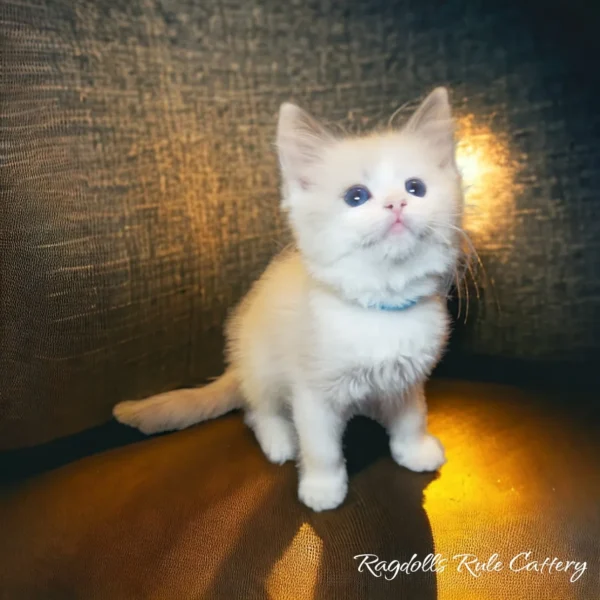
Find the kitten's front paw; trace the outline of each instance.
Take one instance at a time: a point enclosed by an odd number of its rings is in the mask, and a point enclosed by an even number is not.
[[[348,487],[347,480],[347,472],[343,469],[325,474],[307,474],[301,477],[299,485],[298,495],[300,500],[307,506],[313,510],[318,512],[335,508],[341,504],[346,496]]]
[[[437,438],[429,434],[426,434],[422,437],[415,440],[398,442],[392,441],[391,446],[391,453],[396,463],[409,469],[417,472],[430,471],[434,471],[441,467],[446,461],[446,459],[443,446]]]

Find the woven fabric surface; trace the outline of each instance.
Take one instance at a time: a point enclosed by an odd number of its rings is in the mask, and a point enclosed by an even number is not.
[[[442,83],[450,86],[459,121],[465,176],[473,180],[466,224],[483,263],[470,290],[471,315],[454,351],[520,358],[573,360],[600,352],[598,194],[600,187],[600,123],[593,76],[582,61],[590,41],[584,25],[578,47],[555,26],[536,26],[532,4],[366,0],[346,3],[221,0],[41,1],[3,1],[0,6],[0,440],[3,447],[34,444],[106,421],[114,403],[197,382],[219,373],[220,356],[213,351],[224,317],[289,236],[278,214],[278,173],[272,145],[278,104],[293,99],[316,115],[356,132],[384,122],[396,109]]]

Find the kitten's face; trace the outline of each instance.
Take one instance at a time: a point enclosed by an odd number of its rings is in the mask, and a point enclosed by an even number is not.
[[[377,261],[398,261],[413,254],[426,244],[455,239],[453,227],[460,223],[462,200],[459,177],[455,166],[450,113],[445,90],[437,90],[432,93],[402,130],[349,139],[335,139],[303,112],[290,105],[283,105],[280,118],[278,141],[284,181],[284,205],[289,211],[290,220],[300,249],[307,258],[322,265],[334,263],[342,257],[367,254]]]

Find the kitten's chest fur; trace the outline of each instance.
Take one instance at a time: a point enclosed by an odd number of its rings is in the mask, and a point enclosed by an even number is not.
[[[428,299],[407,310],[395,312],[368,310],[342,304],[334,298],[315,298],[314,304],[316,327],[314,332],[315,350],[318,357],[315,374],[327,387],[329,396],[340,402],[356,402],[376,396],[383,397],[397,394],[427,377],[439,359],[447,338],[448,328],[448,317],[444,304],[436,298]]]

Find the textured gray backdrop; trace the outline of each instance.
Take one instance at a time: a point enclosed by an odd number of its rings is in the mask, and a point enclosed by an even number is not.
[[[526,3],[380,1],[338,2],[214,0],[49,1],[0,2],[0,447],[32,444],[107,420],[113,403],[192,383],[219,373],[220,326],[228,311],[288,237],[278,215],[278,177],[272,143],[278,104],[293,99],[321,117],[355,131],[381,122],[400,106],[441,83],[450,85],[459,121],[466,170],[473,183],[468,225],[486,270],[476,275],[482,298],[475,302],[471,285],[470,317],[453,351],[515,358],[573,360],[597,355],[600,350],[598,192],[600,188],[600,122],[593,76],[582,60],[590,50],[561,35],[562,23],[537,25]]]

